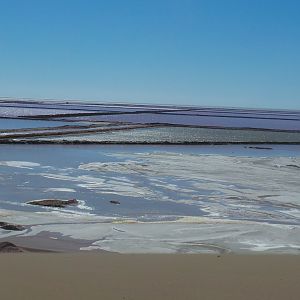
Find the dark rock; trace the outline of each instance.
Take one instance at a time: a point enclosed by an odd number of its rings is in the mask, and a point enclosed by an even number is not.
[[[300,166],[292,164],[288,164],[287,167],[291,167],[295,168],[300,169]]]
[[[251,149],[266,150],[271,150],[274,148],[270,147],[266,147],[254,146],[251,146],[247,147]]]
[[[23,252],[25,251],[21,248],[12,243],[8,242],[0,242],[0,253],[18,253]]]
[[[22,231],[26,229],[24,226],[15,224],[12,224],[4,222],[0,222],[0,228],[5,230],[18,231]]]
[[[110,203],[118,205],[120,204],[120,202],[116,200],[111,200]]]
[[[56,207],[63,208],[70,205],[76,205],[79,203],[78,200],[74,199],[67,200],[53,199],[43,199],[41,200],[36,200],[27,202],[27,204],[43,206],[50,207]]]

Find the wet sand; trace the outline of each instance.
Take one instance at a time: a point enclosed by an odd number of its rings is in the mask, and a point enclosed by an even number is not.
[[[288,255],[224,255],[220,256],[214,255],[125,255],[97,253],[61,254],[45,254],[28,253],[24,254],[0,254],[1,273],[0,277],[1,287],[1,299],[20,299],[24,300],[45,299],[132,299],[228,299],[273,299],[299,299],[300,291],[299,279],[300,275],[300,257]]]

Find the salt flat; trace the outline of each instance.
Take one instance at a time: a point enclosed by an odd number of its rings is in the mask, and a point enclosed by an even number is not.
[[[73,240],[73,250],[103,250],[124,253],[244,253],[260,251],[283,253],[298,253],[300,248],[299,181],[300,157],[295,150],[290,151],[248,149],[241,146],[226,152],[226,147],[214,153],[209,146],[205,152],[201,146],[188,148],[161,147],[144,148],[140,147],[120,147],[106,148],[102,146],[81,147],[67,146],[44,146],[8,145],[2,148],[0,165],[1,207],[1,221],[27,225],[27,230],[19,232],[0,231],[2,240],[14,240],[29,237],[41,236],[46,232],[58,240],[67,237]],[[30,206],[26,201],[47,198],[78,199],[79,203],[76,207],[56,208]],[[117,200],[121,205],[110,204],[110,200]],[[75,241],[86,241],[83,245]]]

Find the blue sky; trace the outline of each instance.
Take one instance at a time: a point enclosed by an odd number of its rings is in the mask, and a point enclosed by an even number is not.
[[[89,0],[0,0],[0,96],[69,99],[79,99],[122,102],[187,104],[196,105],[280,108],[300,108],[300,1],[281,0],[159,0],[122,0],[97,1]]]

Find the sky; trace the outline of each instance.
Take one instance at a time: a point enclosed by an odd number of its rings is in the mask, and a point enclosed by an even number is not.
[[[215,106],[281,108],[300,109],[300,1],[282,0],[96,0],[0,0],[0,96],[5,97],[72,99],[98,101]]]

